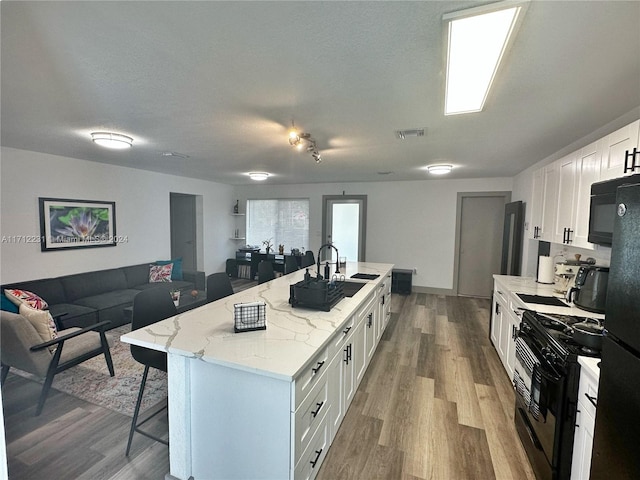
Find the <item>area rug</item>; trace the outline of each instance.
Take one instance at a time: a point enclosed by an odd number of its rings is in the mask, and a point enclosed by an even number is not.
[[[143,373],[144,366],[133,359],[131,355],[129,345],[120,341],[120,336],[130,331],[130,325],[125,325],[106,332],[110,344],[115,373],[115,377],[110,377],[104,356],[95,357],[80,364],[55,376],[52,388],[87,401],[132,417]],[[142,412],[167,398],[167,373],[152,368],[149,372],[141,407]],[[42,383],[42,379],[15,369],[10,370],[22,376]]]

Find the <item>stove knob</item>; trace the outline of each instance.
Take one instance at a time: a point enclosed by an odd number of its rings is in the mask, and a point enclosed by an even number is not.
[[[556,362],[557,360],[557,355],[551,351],[547,349],[544,349],[543,353],[544,357],[548,362],[552,364]]]

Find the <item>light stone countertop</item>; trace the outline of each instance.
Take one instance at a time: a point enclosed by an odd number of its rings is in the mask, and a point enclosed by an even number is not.
[[[393,268],[392,264],[348,262],[346,268],[341,267],[341,274],[349,281],[367,283],[352,297],[342,299],[328,312],[292,307],[288,302],[290,285],[303,279],[305,270],[300,270],[159,322],[148,327],[131,332],[121,337],[123,342],[230,367],[290,381],[329,341],[332,336],[357,310],[378,285],[385,281]],[[234,333],[234,304],[264,301],[266,305],[266,330]],[[377,279],[369,281],[348,278],[355,273],[380,274]],[[309,271],[315,277],[315,265]]]
[[[503,275],[493,275],[495,281],[500,285],[510,292],[515,294],[519,293],[532,295],[549,296],[554,296],[565,302],[568,306],[564,307],[545,305],[540,304],[526,303],[514,295],[514,299],[518,302],[520,307],[543,313],[562,315],[569,315],[601,319],[605,318],[604,314],[593,313],[577,307],[572,303],[566,302],[562,295],[555,293],[553,284],[542,284],[537,282],[535,278]]]

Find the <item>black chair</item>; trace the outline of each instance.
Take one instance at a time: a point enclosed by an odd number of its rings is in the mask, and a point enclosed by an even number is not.
[[[296,257],[290,255],[286,255],[285,258],[284,273],[287,274],[299,270],[298,262],[297,261]]]
[[[274,279],[275,275],[272,263],[268,261],[261,261],[258,266],[258,285]]]
[[[207,303],[209,303],[233,294],[233,289],[228,275],[224,272],[219,272],[210,275],[207,277],[206,288]]]
[[[131,331],[136,330],[176,315],[177,311],[170,294],[167,290],[159,288],[153,288],[139,293],[134,297]],[[167,357],[166,353],[138,346],[130,345],[131,353],[134,359],[145,366],[138,396],[131,425],[126,452],[128,457],[131,446],[134,432],[137,432],[163,444],[168,445],[168,441],[162,439],[140,429],[141,426],[164,409],[159,410],[138,424],[137,422],[149,369],[154,368],[167,372]]]
[[[307,250],[304,256],[303,256],[301,264],[302,268],[310,267],[311,266],[315,265],[315,261],[314,254],[311,250]]]

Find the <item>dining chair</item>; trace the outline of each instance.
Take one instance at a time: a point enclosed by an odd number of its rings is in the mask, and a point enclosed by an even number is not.
[[[274,279],[275,275],[272,263],[267,261],[261,261],[258,266],[258,285]]]
[[[313,251],[309,250],[307,250],[304,255],[302,259],[301,264],[302,268],[310,267],[316,264]]]
[[[296,257],[290,255],[286,255],[285,258],[284,273],[287,274],[299,270],[298,262],[297,261]]]
[[[207,277],[206,288],[207,303],[209,303],[233,294],[234,292],[228,275],[224,272],[212,273]]]
[[[166,289],[152,288],[138,293],[134,298],[131,330],[133,331],[148,326],[177,314],[177,311],[170,294]],[[162,371],[167,372],[167,353],[131,344],[130,348],[133,359],[145,366],[135,407],[126,450],[126,456],[129,455],[134,432],[139,433],[158,442],[168,445],[167,441],[140,429],[142,425],[165,409],[160,409],[141,422],[137,423],[144,392],[146,382],[150,368],[154,368]]]

